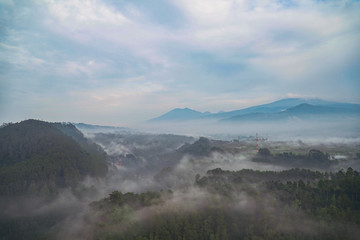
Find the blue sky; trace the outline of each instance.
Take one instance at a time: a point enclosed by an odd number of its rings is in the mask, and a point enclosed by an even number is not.
[[[19,121],[29,118],[43,119],[50,121],[70,121],[112,125],[132,125],[159,115],[176,107],[188,107],[201,111],[234,110],[287,97],[316,97],[330,100],[360,103],[360,1],[324,1],[302,0],[297,1],[253,0],[107,0],[36,0],[32,1],[0,0],[0,122]]]

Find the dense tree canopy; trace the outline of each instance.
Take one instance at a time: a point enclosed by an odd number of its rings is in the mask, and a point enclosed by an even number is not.
[[[98,215],[92,235],[93,239],[141,239],[146,240],[161,239],[217,239],[221,240],[228,239],[356,239],[360,224],[360,173],[350,168],[345,172],[341,171],[334,173],[323,173],[300,169],[293,169],[281,172],[245,170],[235,172],[218,169],[210,170],[202,179],[198,176],[195,183],[198,192],[205,190],[208,194],[197,199],[198,203],[194,209],[194,199],[190,201],[178,201],[172,192],[162,192],[158,193],[150,192],[138,194],[114,191],[109,197],[92,204],[93,211],[90,216]]]
[[[8,195],[39,194],[45,196],[50,196],[56,194],[60,188],[73,187],[84,177],[88,175],[93,176],[104,176],[107,171],[105,153],[95,144],[87,141],[77,129],[73,125],[69,124],[51,123],[34,120],[28,120],[14,124],[10,124],[4,127],[0,128],[0,195]]]

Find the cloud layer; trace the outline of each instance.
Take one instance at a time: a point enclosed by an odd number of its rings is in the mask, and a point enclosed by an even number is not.
[[[81,0],[66,1],[45,0],[23,1],[1,0],[0,74],[0,121],[17,121],[27,118],[43,118],[56,121],[80,121],[114,125],[129,124],[146,120],[175,107],[190,107],[203,111],[215,111],[236,109],[292,95],[303,95],[341,101],[359,102],[360,52],[360,3],[356,1],[327,1],[223,0],[143,1]]]

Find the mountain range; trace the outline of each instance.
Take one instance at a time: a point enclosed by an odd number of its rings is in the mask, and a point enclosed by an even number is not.
[[[297,98],[287,98],[266,104],[254,106],[238,110],[217,113],[201,112],[187,108],[182,109],[178,108],[172,110],[158,117],[149,120],[148,123],[165,122],[176,122],[192,120],[213,120],[221,122],[263,121],[275,121],[293,118],[307,119],[311,118],[332,117],[360,117],[360,104],[347,103],[327,101],[315,98],[311,99]]]

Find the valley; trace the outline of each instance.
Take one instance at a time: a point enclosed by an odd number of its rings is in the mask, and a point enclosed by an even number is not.
[[[299,1],[263,0],[0,0],[0,240],[359,240],[360,233],[360,0],[303,0]]]
[[[3,126],[0,130],[3,141],[11,136],[13,140],[2,143],[0,176],[2,189],[0,206],[2,210],[0,234],[3,239],[98,239],[277,239],[309,239],[331,239],[344,236],[348,239],[354,239],[359,228],[360,196],[360,145],[356,140],[345,142],[308,142],[296,139],[286,141],[272,140],[255,135],[229,140],[221,140],[205,137],[196,137],[171,134],[158,134],[122,129],[93,131],[99,126],[80,131],[71,124],[51,123],[34,120]],[[29,151],[25,151],[27,145],[17,136],[15,132],[28,133],[26,144],[33,144]],[[81,155],[73,155],[69,150],[87,155],[83,161]],[[286,221],[288,225],[274,224],[274,217],[279,223]],[[69,145],[64,149],[60,149],[67,141]],[[17,181],[12,180],[12,174],[17,176]],[[234,225],[223,224],[230,220]],[[15,155],[19,147],[21,155]],[[297,229],[299,224],[305,228]],[[311,227],[306,225],[314,221]],[[106,170],[101,170],[106,163]]]

